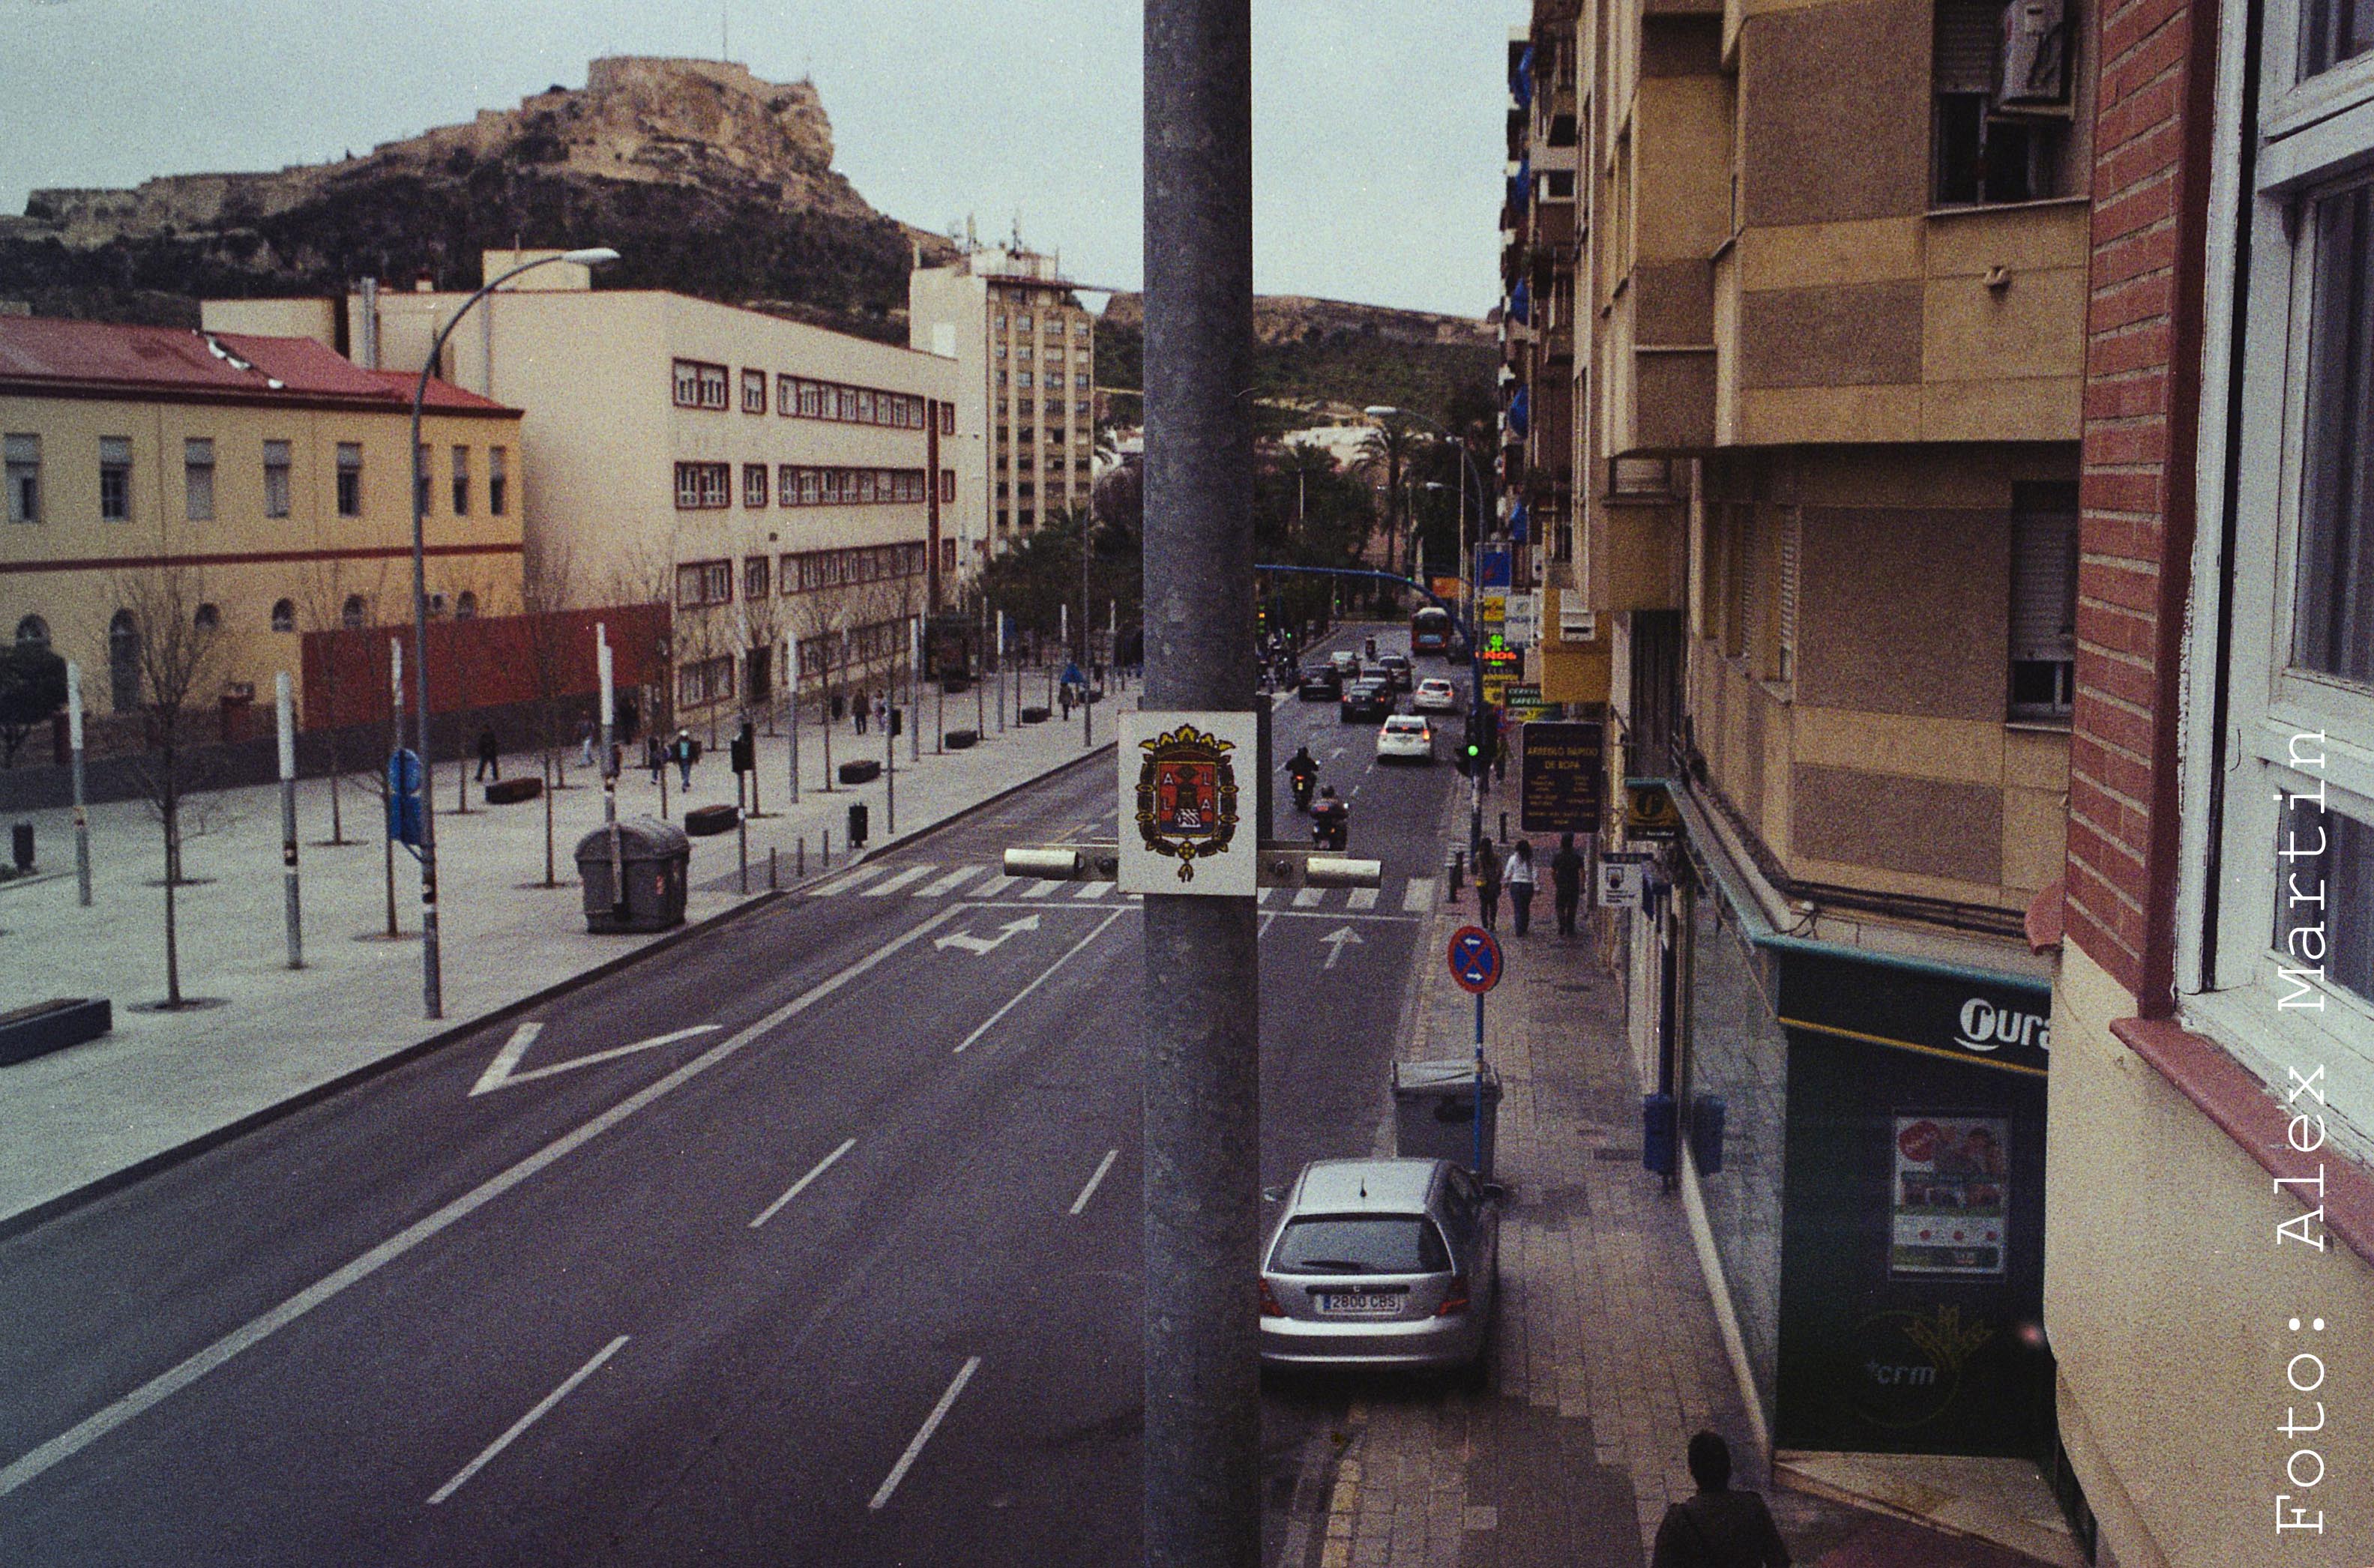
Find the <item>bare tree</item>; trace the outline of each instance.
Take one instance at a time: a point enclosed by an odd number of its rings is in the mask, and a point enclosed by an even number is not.
[[[300,579],[295,606],[302,631],[330,635],[335,644],[306,681],[304,697],[324,736],[329,752],[332,825],[330,846],[349,844],[343,833],[341,785],[345,773],[344,726],[336,721],[347,687],[357,676],[348,667],[349,644],[359,647],[365,641],[360,625],[349,626],[348,605],[356,601],[365,607],[359,620],[366,623],[384,584],[386,567],[384,561],[365,563],[335,556],[311,564]]]
[[[554,796],[559,781],[561,711],[568,695],[570,641],[578,630],[566,613],[574,607],[575,574],[573,552],[565,541],[551,541],[539,549],[536,569],[523,577],[522,593],[529,673],[534,685],[536,734],[544,788],[545,847],[545,887],[557,886],[555,841]]]
[[[115,601],[122,614],[110,631],[111,647],[124,646],[135,659],[138,700],[143,713],[145,748],[136,770],[163,831],[167,1009],[184,1006],[179,970],[177,889],[183,882],[182,853],[185,751],[194,739],[186,729],[192,697],[213,673],[220,635],[219,624],[195,568],[168,565],[118,574],[114,579]]]
[[[670,608],[676,593],[676,569],[670,552],[660,544],[648,542],[613,556],[606,602],[617,605],[650,605],[661,613],[652,617],[649,645],[636,649],[640,661],[659,672],[657,682],[649,686],[648,731],[664,736],[676,727],[674,714],[673,663],[678,629]]]
[[[837,674],[846,674],[840,668],[849,622],[844,592],[819,587],[798,588],[790,602],[787,614],[793,640],[791,661],[794,701],[797,697],[801,646],[812,646],[820,649],[818,679],[819,727],[822,736],[823,788],[829,792],[834,788],[831,755],[832,713]]]

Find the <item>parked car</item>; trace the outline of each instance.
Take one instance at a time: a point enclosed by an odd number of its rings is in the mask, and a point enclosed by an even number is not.
[[[1455,689],[1450,680],[1440,678],[1428,678],[1417,683],[1413,694],[1412,708],[1415,712],[1454,714],[1460,712],[1460,702]]]
[[[1497,1287],[1498,1209],[1491,1194],[1468,1173],[1448,1160],[1405,1159],[1322,1160],[1306,1165],[1279,1198],[1281,1211],[1263,1254],[1259,1283],[1259,1353],[1263,1365],[1457,1367],[1477,1363],[1485,1348]]]
[[[1297,687],[1299,698],[1305,701],[1332,700],[1340,696],[1342,688],[1341,674],[1331,665],[1322,664],[1307,667],[1300,672]]]
[[[1346,722],[1382,720],[1395,711],[1395,700],[1389,684],[1381,677],[1367,677],[1357,681],[1345,688],[1339,701],[1339,720]]]
[[[1429,765],[1434,761],[1433,740],[1430,727],[1425,719],[1415,716],[1395,715],[1386,719],[1378,735],[1376,755],[1379,764],[1393,761],[1412,761]]]
[[[1377,661],[1378,669],[1386,676],[1396,690],[1408,691],[1413,688],[1414,668],[1408,657],[1395,653],[1387,653]]]

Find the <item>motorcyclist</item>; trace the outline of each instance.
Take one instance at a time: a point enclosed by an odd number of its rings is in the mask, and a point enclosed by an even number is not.
[[[1304,744],[1288,761],[1287,767],[1293,794],[1298,809],[1306,811],[1310,809],[1312,791],[1318,778],[1318,765]]]
[[[1314,844],[1322,844],[1338,850],[1346,848],[1348,837],[1348,803],[1337,797],[1333,785],[1322,788],[1319,800],[1312,808],[1312,828]]]

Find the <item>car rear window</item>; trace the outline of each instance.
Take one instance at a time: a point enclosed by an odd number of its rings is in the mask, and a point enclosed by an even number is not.
[[[1390,733],[1422,733],[1426,727],[1423,720],[1411,718],[1398,717],[1387,720],[1385,727]]]
[[[1449,1256],[1433,1224],[1423,1215],[1310,1216],[1290,1221],[1277,1243],[1270,1267],[1275,1272],[1306,1274],[1414,1274],[1444,1272],[1450,1269]]]

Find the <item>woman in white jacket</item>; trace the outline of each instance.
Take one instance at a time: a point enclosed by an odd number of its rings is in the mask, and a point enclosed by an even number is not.
[[[1515,935],[1521,938],[1528,933],[1531,899],[1535,890],[1535,875],[1529,839],[1520,838],[1509,856],[1504,868],[1503,880],[1512,906]]]

